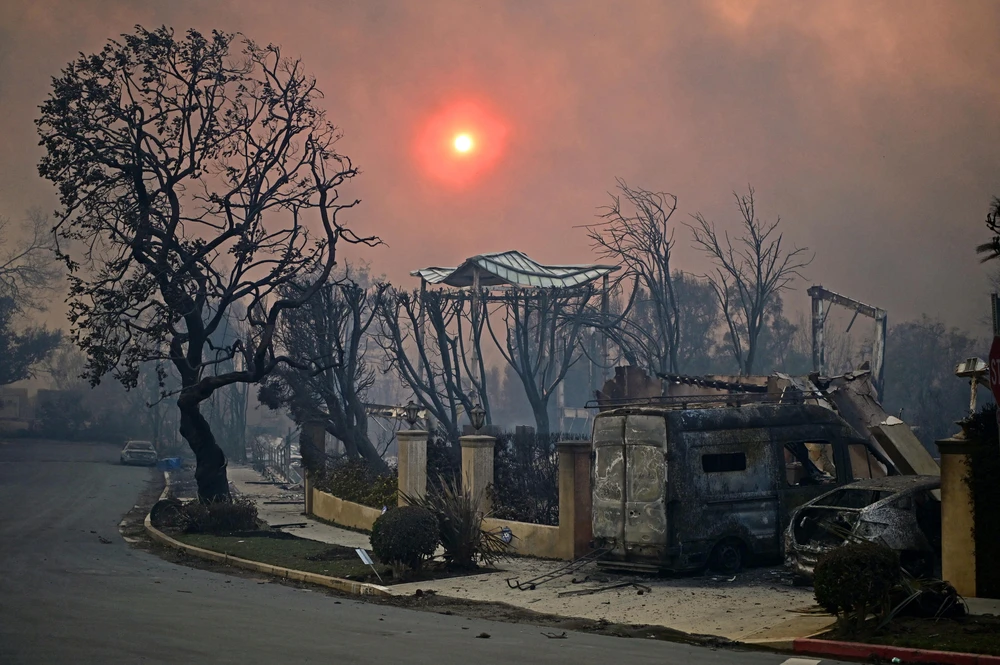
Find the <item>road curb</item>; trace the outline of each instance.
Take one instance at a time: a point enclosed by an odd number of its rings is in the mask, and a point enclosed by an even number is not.
[[[794,641],[793,648],[795,652],[809,655],[846,658],[862,660],[871,660],[875,657],[883,661],[890,661],[895,658],[907,663],[937,663],[947,665],[1000,665],[1000,657],[967,653],[930,650],[806,638],[801,638]]]
[[[389,589],[383,586],[343,579],[252,561],[205,549],[183,543],[167,535],[152,525],[149,514],[144,518],[144,527],[148,535],[154,540],[164,545],[180,550],[197,557],[281,578],[309,583],[329,588],[353,595],[364,596],[381,596],[386,597],[392,595]],[[162,497],[167,496],[167,488],[165,488]]]

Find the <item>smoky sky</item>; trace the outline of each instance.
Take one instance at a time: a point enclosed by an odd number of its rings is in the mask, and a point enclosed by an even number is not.
[[[988,237],[982,221],[1000,182],[1000,2],[714,0],[703,2],[500,1],[222,2],[9,1],[0,10],[0,214],[18,219],[28,207],[55,208],[54,192],[35,170],[40,153],[32,121],[54,75],[78,52],[92,52],[134,25],[239,31],[258,42],[279,44],[317,77],[331,119],[346,132],[340,147],[363,171],[344,192],[363,201],[349,216],[358,232],[379,234],[388,246],[355,254],[397,283],[415,285],[408,271],[430,265],[451,265],[478,253],[518,248],[544,263],[576,263],[594,260],[581,225],[592,222],[618,177],[644,188],[673,192],[679,199],[675,252],[677,267],[699,274],[708,269],[683,224],[699,211],[722,228],[733,228],[737,213],[732,194],[754,184],[762,218],[781,217],[786,242],[809,247],[817,256],[796,291],[785,297],[790,309],[804,309],[807,284],[817,283],[888,310],[891,322],[929,314],[970,329],[980,326],[988,306],[987,269],[977,265],[972,248]],[[486,104],[508,128],[504,153],[490,169],[459,188],[430,179],[410,146],[435,110],[465,99]]]

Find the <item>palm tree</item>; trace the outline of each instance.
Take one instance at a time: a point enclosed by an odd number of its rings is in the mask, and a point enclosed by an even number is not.
[[[989,242],[981,244],[976,248],[977,254],[983,254],[987,255],[980,261],[984,263],[994,259],[1000,258],[1000,198],[994,197],[985,221],[986,225],[994,234],[994,238]]]

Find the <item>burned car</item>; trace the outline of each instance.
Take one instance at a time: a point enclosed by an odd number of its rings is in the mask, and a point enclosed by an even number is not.
[[[785,536],[786,564],[801,583],[811,580],[815,565],[823,554],[850,541],[865,540],[883,544],[899,552],[902,566],[914,577],[925,578],[938,575],[941,549],[941,505],[936,493],[940,486],[940,478],[936,476],[891,476],[861,480],[838,488],[806,503],[793,512]]]
[[[130,465],[132,464],[154,466],[158,463],[158,455],[152,443],[148,441],[133,441],[127,442],[120,454],[120,462],[124,465]]]

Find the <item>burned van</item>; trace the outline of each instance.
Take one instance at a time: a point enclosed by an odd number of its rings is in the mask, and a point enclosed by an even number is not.
[[[707,408],[680,408],[656,405],[623,407],[603,412],[596,417],[593,432],[593,533],[596,546],[607,549],[602,565],[648,571],[686,571],[709,567],[731,573],[751,560],[781,559],[782,538],[791,510],[837,486],[862,478],[897,474],[890,461],[831,410],[812,404],[757,403],[744,405]]]

